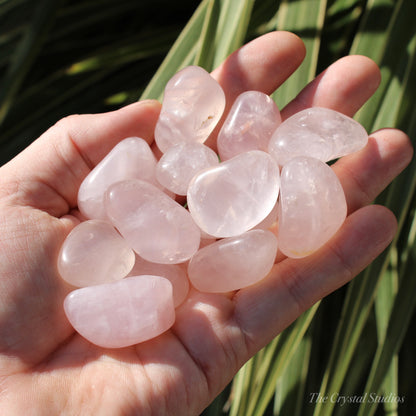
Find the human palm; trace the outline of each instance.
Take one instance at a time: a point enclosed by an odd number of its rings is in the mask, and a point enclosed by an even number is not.
[[[396,228],[395,218],[386,208],[368,204],[409,162],[412,152],[407,136],[400,131],[388,129],[374,133],[363,151],[340,159],[333,167],[344,187],[349,213],[345,223],[333,239],[316,253],[304,259],[280,258],[267,278],[257,284],[230,294],[205,294],[192,290],[186,302],[178,309],[175,324],[171,329],[155,339],[123,349],[108,350],[93,345],[74,332],[63,312],[62,301],[71,288],[59,277],[56,266],[59,247],[71,229],[79,222],[76,207],[76,192],[83,179],[114,145],[125,137],[138,136],[152,142],[154,128],[161,106],[156,101],[143,101],[108,114],[73,116],[60,121],[11,162],[0,169],[0,411],[3,415],[39,414],[100,415],[198,415],[228,383],[243,363],[314,303],[352,278],[372,261],[390,243]],[[228,58],[213,74],[225,91],[229,108],[234,98],[246,89],[271,93],[294,71],[304,57],[304,46],[298,38],[286,32],[276,32],[258,38]],[[379,82],[379,72],[375,64],[365,57],[354,56],[341,59],[306,87],[282,112],[283,119],[308,106],[328,107],[352,116],[376,89]],[[208,142],[214,147],[215,135]]]

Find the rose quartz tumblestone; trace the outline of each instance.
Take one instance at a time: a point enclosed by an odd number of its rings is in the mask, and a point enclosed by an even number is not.
[[[316,107],[312,107],[299,112],[295,114],[286,120],[278,127],[270,140],[269,147],[269,152],[281,167],[292,158],[299,156],[307,156],[316,158],[325,162],[357,151],[364,147],[368,141],[368,136],[366,130],[357,122],[351,118],[331,109]]]
[[[136,344],[153,338],[163,333],[173,325],[175,318],[175,314],[172,295],[172,285],[167,279],[157,276],[142,276],[128,277],[120,281],[79,289],[72,292],[65,298],[64,309],[68,319],[76,331],[92,343],[102,347],[111,348],[121,348]]]
[[[147,181],[154,184],[157,184],[155,173],[156,163],[156,159],[147,142],[141,138],[135,137],[131,137],[123,140],[115,146],[99,164],[91,171],[81,184],[78,193],[78,207],[81,212],[86,218],[95,219],[107,219],[103,203],[104,194],[110,185],[116,182],[129,179],[139,179]]]
[[[129,247],[125,241],[110,223],[99,220],[89,220],[80,223],[71,231],[65,240],[60,250],[58,261],[58,270],[62,278],[71,284],[79,287],[95,285],[121,279],[129,273],[134,264],[134,252]]]
[[[175,308],[179,306],[185,299],[189,291],[189,281],[185,270],[182,266],[175,264],[162,264],[149,262],[137,255],[134,266],[129,275],[131,276],[140,275],[154,275],[163,277],[167,279],[171,282],[173,289],[173,299]]]
[[[112,184],[106,194],[105,203],[108,217],[128,243],[133,250],[146,260],[157,263],[172,264],[187,261],[197,250],[200,243],[200,232],[187,210],[169,197],[159,189],[149,183],[139,180],[129,180]]]
[[[299,157],[291,160],[283,167],[281,174],[281,183],[279,209],[279,219],[278,238],[280,251],[289,257],[299,258],[309,255],[326,243],[335,233],[345,220],[347,209],[346,201],[343,189],[337,177],[332,169],[322,161],[308,157]]]
[[[197,290],[205,292],[226,292],[239,289],[253,284],[263,279],[270,271],[274,263],[277,250],[277,240],[273,233],[269,231],[261,230],[251,230],[236,237],[222,239],[199,250],[192,258],[188,266],[188,273],[192,284]]]
[[[187,199],[189,210],[196,224],[209,235],[217,237],[229,237],[238,235],[250,229],[262,221],[272,210],[276,202],[279,191],[279,170],[277,165],[269,154],[255,150],[238,155],[216,167],[209,168],[196,175],[192,180],[188,188]]]
[[[161,112],[155,130],[155,141],[160,150],[164,153],[171,145],[187,142],[196,142],[203,143],[208,137],[220,119],[225,107],[225,95],[220,85],[202,68],[195,66],[190,66],[181,70],[168,81],[165,88]]]
[[[203,144],[195,142],[196,143],[184,143],[175,145],[169,148],[163,155],[157,164],[156,169],[156,177],[160,184],[176,194],[181,195],[186,195],[189,184],[191,180],[197,173],[206,168],[217,165],[219,162],[218,157],[214,151]]]
[[[261,92],[255,91],[248,91],[239,95],[235,101],[218,135],[217,144],[220,157],[223,162],[241,153],[252,150],[258,150],[267,151],[270,138],[281,122],[281,118],[279,110],[274,101],[267,95]]]

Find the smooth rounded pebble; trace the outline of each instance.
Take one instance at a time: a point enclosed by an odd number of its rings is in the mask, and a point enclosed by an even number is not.
[[[269,152],[281,167],[294,157],[303,156],[313,157],[324,162],[332,160],[357,151],[364,147],[368,141],[368,135],[363,126],[351,118],[331,109],[316,107],[312,107],[299,112],[284,121],[276,130],[270,140],[269,147]]]
[[[220,157],[223,162],[241,153],[253,150],[257,150],[268,151],[268,146],[270,138],[281,122],[281,118],[279,110],[276,104],[268,95],[258,91],[246,91],[237,97],[218,135],[217,141],[217,145]]]
[[[69,233],[61,247],[58,259],[58,270],[62,278],[72,285],[80,287],[100,284],[121,279],[127,275],[133,267],[135,255],[133,251],[111,224],[100,220],[89,220],[80,223]]]
[[[91,287],[81,288],[70,293],[64,300],[64,309],[67,317],[74,329],[90,342],[99,346],[109,348],[121,348],[149,340],[163,333],[173,325],[175,318],[175,314],[172,295],[172,285],[167,279],[157,276],[144,275],[131,277],[115,282]]]
[[[219,240],[199,250],[192,258],[188,266],[188,272],[192,285],[198,290],[204,292],[226,292],[236,290],[253,284],[263,279],[270,271],[273,265],[277,251],[277,240],[273,232],[257,229],[246,232],[239,236]]]
[[[155,173],[156,165],[156,159],[147,142],[143,139],[136,137],[131,137],[123,140],[114,147],[105,157],[87,176],[81,184],[78,193],[78,207],[80,211],[86,218],[93,219],[107,219],[106,213],[104,207],[104,195],[109,186],[119,181],[130,179],[141,179],[157,185]]]
[[[155,128],[155,140],[159,149],[163,152],[176,143],[195,142],[203,143],[211,133],[222,116],[225,106],[225,95],[220,85],[209,73],[202,68],[195,66],[190,66],[181,70],[170,79],[165,88],[161,112]]]
[[[156,178],[164,187],[176,194],[181,195],[186,195],[189,184],[193,177],[202,170],[209,167],[214,166],[219,164],[219,159],[215,152],[211,149],[203,144],[195,142],[196,143],[184,143],[175,145],[171,147],[163,154],[156,167]]]
[[[281,174],[281,190],[279,208],[278,238],[280,251],[289,257],[299,258],[309,255],[326,243],[335,233],[346,219],[347,205],[343,189],[335,173],[325,162],[309,157],[298,157],[288,162],[283,168]]]
[[[107,191],[105,202],[107,214],[112,223],[126,240],[131,248],[146,260],[157,263],[169,264],[180,263],[188,260],[198,249],[200,242],[200,232],[186,209],[173,200],[158,188],[146,182],[139,180],[130,180],[113,184]]]
[[[279,168],[270,155],[264,152],[255,150],[238,155],[233,158],[222,163],[216,167],[209,168],[196,175],[192,180],[188,188],[187,199],[189,210],[196,224],[209,235],[221,238],[239,235],[255,226],[268,216],[276,203],[279,191]]]

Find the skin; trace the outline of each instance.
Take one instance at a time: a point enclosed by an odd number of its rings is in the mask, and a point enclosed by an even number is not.
[[[363,269],[391,242],[396,230],[396,219],[387,208],[369,204],[408,164],[413,154],[408,137],[400,130],[386,129],[373,133],[367,146],[358,153],[343,158],[333,166],[346,192],[349,213],[344,225],[323,248],[304,259],[281,259],[262,282],[231,294],[203,294],[192,290],[187,300],[178,310],[175,324],[169,331],[150,341],[123,349],[109,350],[94,346],[74,332],[63,313],[62,301],[71,288],[58,276],[56,264],[59,248],[68,233],[79,222],[76,207],[77,190],[83,179],[117,142],[128,136],[140,136],[152,143],[154,128],[161,106],[156,101],[143,101],[107,114],[71,116],[60,121],[13,160],[0,169],[0,414],[5,415],[31,414],[66,415],[198,415],[228,383],[243,364],[314,303],[349,281]],[[275,32],[256,39],[229,57],[213,74],[225,90],[229,106],[239,93],[251,89],[271,93],[299,66],[305,54],[304,45],[294,34]],[[336,62],[307,86],[282,112],[284,118],[311,105],[329,107],[351,116],[374,92],[380,82],[380,73],[376,65],[365,56],[348,56]]]

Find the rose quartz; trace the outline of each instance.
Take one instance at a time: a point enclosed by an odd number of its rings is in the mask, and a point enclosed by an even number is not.
[[[91,171],[81,184],[78,194],[78,207],[81,212],[86,218],[95,219],[107,219],[103,202],[104,194],[108,187],[112,184],[119,181],[129,179],[141,179],[155,184],[157,183],[155,175],[156,159],[147,142],[141,138],[135,137],[131,137],[123,140],[115,146],[99,164]]]
[[[342,187],[337,177],[332,169],[322,161],[308,157],[299,157],[291,160],[282,168],[278,238],[280,251],[290,257],[305,257],[319,248],[332,237],[342,224],[346,216],[347,208],[345,197]]]
[[[263,279],[270,271],[274,263],[277,250],[277,240],[273,233],[263,230],[252,230],[235,237],[227,238],[220,240],[201,249],[192,257],[188,267],[188,273],[192,284],[197,290],[205,292],[226,292],[239,289],[253,284]]]
[[[89,286],[121,279],[127,275],[133,267],[134,261],[134,254],[125,241],[113,227],[112,225],[100,220],[90,220],[81,223],[74,228],[69,234],[65,240],[61,248],[58,259],[58,269],[62,278],[74,286]]]
[[[214,151],[208,147],[200,143],[183,143],[172,146],[163,154],[156,167],[156,177],[160,184],[176,194],[181,195],[186,195],[189,183],[195,174],[206,168],[217,165],[219,162],[218,157]]]
[[[187,210],[154,186],[141,180],[129,180],[113,184],[107,191],[105,202],[108,216],[113,224],[119,231],[129,244],[140,256],[149,261],[157,263],[170,264],[183,262],[187,260],[197,251],[200,241],[200,232]]]
[[[364,147],[368,140],[368,136],[364,128],[356,121],[340,113],[330,109],[316,107],[312,107],[299,112],[286,120],[278,127],[270,140],[269,151],[277,162],[281,166],[288,162],[291,158],[299,156],[307,156],[316,158],[325,162],[357,151]]]
[[[160,150],[164,153],[171,145],[187,142],[196,142],[203,143],[208,137],[220,119],[225,107],[225,95],[219,84],[212,78],[208,72],[198,66],[189,66],[180,71],[171,78],[165,88],[161,112],[155,130],[155,141]]]
[[[218,135],[217,144],[220,157],[223,162],[241,153],[252,150],[258,150],[267,151],[270,138],[273,133],[281,122],[281,117],[277,106],[273,100],[267,95],[261,92],[255,91],[248,91],[239,95],[235,101]]]
[[[134,266],[130,273],[130,276],[141,275],[154,275],[163,277],[167,279],[171,282],[173,289],[173,299],[175,308],[181,304],[185,299],[189,290],[189,281],[184,268],[176,264],[161,264],[149,262],[137,255]]]
[[[259,223],[270,213],[276,202],[279,190],[279,171],[278,167],[269,154],[257,150],[244,153],[222,163],[217,167],[210,168],[196,175],[189,185],[187,197],[188,206],[194,220],[199,227],[207,233],[216,237],[229,237],[238,235],[250,229]]]
[[[158,276],[150,276],[145,275],[129,277],[119,281],[75,290],[68,295],[64,302],[64,308],[68,319],[76,331],[92,343],[105,348],[121,348],[136,344],[153,338],[163,333],[173,325],[175,317],[172,295],[172,285],[168,280]]]

